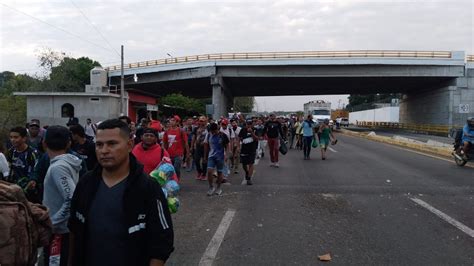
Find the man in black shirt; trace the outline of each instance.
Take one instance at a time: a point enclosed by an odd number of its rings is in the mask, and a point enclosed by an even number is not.
[[[96,139],[98,163],[97,167],[83,176],[77,185],[71,204],[69,224],[71,242],[70,265],[121,265],[154,266],[163,265],[173,251],[173,230],[171,217],[165,196],[159,184],[151,179],[143,170],[142,166],[131,153],[133,141],[130,137],[130,129],[127,124],[117,119],[103,121],[98,127]]]
[[[270,116],[270,120],[265,123],[265,126],[264,131],[268,138],[268,144],[270,152],[271,165],[269,166],[274,167],[279,167],[278,158],[279,146],[279,142],[280,136],[283,140],[287,140],[282,131],[282,124],[276,119],[275,114],[271,114]]]
[[[88,170],[92,170],[95,166],[97,164],[97,160],[95,148],[95,144],[90,140],[86,136],[84,128],[80,125],[74,125],[69,127],[72,135],[72,139],[73,143],[71,149],[79,154],[80,158],[86,161],[87,167]]]
[[[253,184],[251,180],[253,173],[257,147],[258,142],[258,138],[253,127],[253,123],[251,119],[246,122],[246,127],[241,129],[239,136],[240,141],[241,139],[242,146],[241,144],[240,158],[243,168],[245,172],[245,178],[248,186]]]

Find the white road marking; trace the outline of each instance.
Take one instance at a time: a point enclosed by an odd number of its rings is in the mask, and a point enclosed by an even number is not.
[[[235,215],[236,211],[231,209],[228,209],[224,216],[208,246],[201,259],[198,266],[211,266],[215,259],[218,251],[226,233]]]
[[[337,151],[330,147],[328,147],[329,150],[333,152],[337,153]]]
[[[459,222],[441,211],[437,209],[420,199],[416,198],[409,198],[413,201],[419,205],[425,208],[439,217],[445,221],[449,223],[468,235],[474,238],[474,230]]]

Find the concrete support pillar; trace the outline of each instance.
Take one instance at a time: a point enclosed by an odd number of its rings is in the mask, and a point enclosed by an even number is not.
[[[230,92],[225,85],[221,76],[211,76],[212,94],[212,103],[214,106],[214,114],[211,116],[215,119],[219,119],[222,116],[226,117],[228,112],[230,108],[233,104],[233,98]]]
[[[464,77],[455,78],[446,84],[442,84],[439,88],[428,88],[424,90],[416,92],[411,92],[403,96],[403,98],[400,103],[400,123],[406,123],[429,124],[437,124],[453,126],[462,126],[465,122],[467,117],[474,116],[474,86],[470,86],[470,77],[467,75]],[[466,107],[470,110],[467,112],[463,111]]]

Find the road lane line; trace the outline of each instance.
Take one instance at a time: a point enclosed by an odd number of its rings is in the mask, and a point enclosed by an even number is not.
[[[416,198],[409,198],[413,201],[419,205],[425,208],[445,221],[449,223],[468,235],[473,238],[474,238],[474,230],[459,222],[441,211],[437,209],[420,199]]]
[[[215,259],[220,246],[236,212],[236,210],[228,209],[224,216],[208,246],[201,259],[198,266],[211,266]]]
[[[336,153],[339,152],[330,147],[328,147],[329,150]]]

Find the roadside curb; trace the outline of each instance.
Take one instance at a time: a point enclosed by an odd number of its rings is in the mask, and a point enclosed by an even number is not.
[[[414,143],[407,141],[400,140],[394,139],[390,137],[375,135],[370,135],[366,133],[356,132],[351,131],[346,129],[341,129],[340,131],[342,134],[359,137],[374,141],[412,149],[418,151],[434,154],[446,157],[451,157],[452,149],[450,148],[436,147],[423,143]]]

